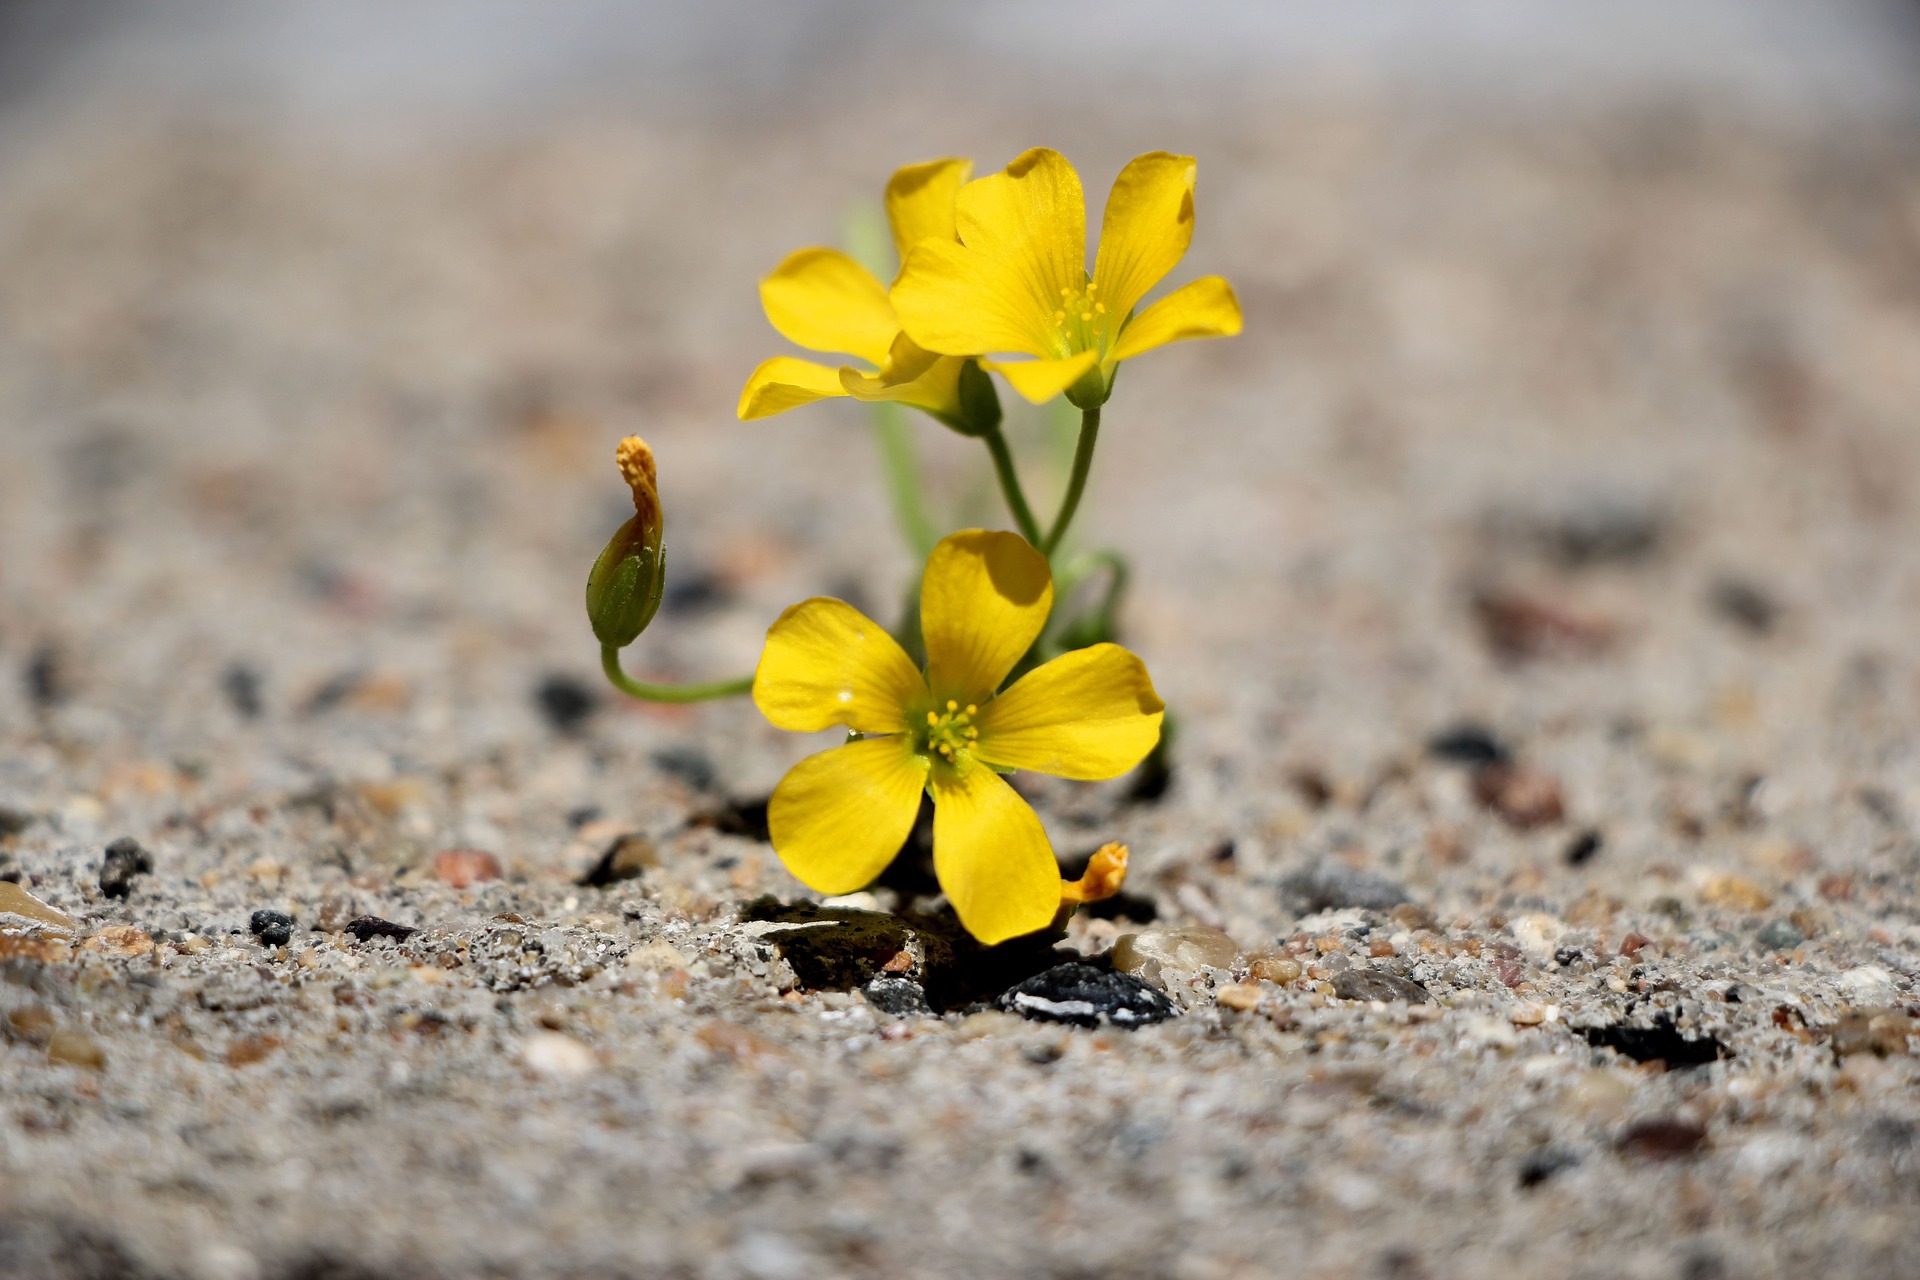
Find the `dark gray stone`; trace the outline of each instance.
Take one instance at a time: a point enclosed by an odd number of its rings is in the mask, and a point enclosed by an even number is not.
[[[1331,861],[1321,861],[1288,876],[1282,881],[1282,889],[1301,911],[1308,913],[1332,909],[1355,908],[1383,911],[1410,902],[1409,895],[1399,883],[1379,873],[1350,867]]]
[[[1136,977],[1078,962],[1072,962],[1052,967],[1025,980],[1005,992],[996,1003],[1002,1009],[1033,1020],[1060,1022],[1083,1027],[1095,1027],[1104,1023],[1126,1029],[1170,1019],[1176,1012],[1166,996]]]
[[[126,898],[131,894],[133,880],[141,875],[151,873],[154,868],[153,857],[138,842],[127,836],[112,841],[105,849],[98,882],[103,893],[110,898]]]
[[[293,918],[284,913],[268,909],[261,909],[253,912],[249,920],[249,927],[264,946],[283,946],[289,943],[295,922]]]
[[[1334,994],[1341,999],[1376,1001],[1401,1001],[1411,1003],[1425,1003],[1431,1001],[1430,993],[1419,983],[1409,979],[1371,969],[1355,968],[1335,974],[1331,981]]]
[[[869,1004],[881,1012],[897,1017],[933,1014],[921,985],[908,979],[889,975],[881,975],[872,979],[862,990]]]

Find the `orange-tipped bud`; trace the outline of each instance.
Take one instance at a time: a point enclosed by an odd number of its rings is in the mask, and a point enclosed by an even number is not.
[[[587,612],[595,634],[602,644],[620,648],[632,643],[650,622],[658,609],[664,590],[663,516],[657,490],[657,472],[651,449],[638,437],[626,437],[616,449],[616,461],[631,490],[636,513],[609,541],[591,569],[586,591]]]

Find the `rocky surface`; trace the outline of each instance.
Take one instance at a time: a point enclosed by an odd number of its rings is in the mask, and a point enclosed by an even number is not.
[[[1754,121],[1683,103],[1507,117],[1357,96],[1244,97],[1172,124],[1143,99],[1067,116],[1031,85],[951,117],[937,77],[885,111],[857,93],[685,122],[574,106],[512,128],[360,132],[196,108],[78,103],[10,119],[0,245],[0,1275],[171,1277],[1027,1275],[1713,1277],[1920,1274],[1920,1023],[1920,528],[1920,138],[1907,125]],[[987,166],[1038,140],[1067,148],[1095,193],[1134,150],[1175,144],[1202,157],[1193,271],[1229,274],[1247,308],[1247,335],[1128,364],[1111,409],[1084,536],[1135,557],[1127,630],[1179,719],[1172,771],[1149,786],[1022,780],[1066,859],[1118,838],[1134,850],[1128,892],[1051,937],[983,952],[952,928],[915,849],[871,892],[821,905],[784,874],[765,839],[765,794],[810,743],[769,730],[746,704],[634,708],[601,688],[578,590],[627,499],[609,460],[622,433],[645,433],[660,458],[672,595],[628,665],[681,679],[745,671],[780,607],[826,590],[885,615],[905,577],[860,413],[838,404],[748,426],[730,417],[745,372],[783,347],[757,314],[752,281],[792,246],[825,239],[897,161],[966,148]],[[976,450],[929,427],[919,437],[953,524],[996,518]],[[1015,406],[1010,426],[1042,489],[1055,427]],[[1077,1012],[1143,989],[1159,1020]]]

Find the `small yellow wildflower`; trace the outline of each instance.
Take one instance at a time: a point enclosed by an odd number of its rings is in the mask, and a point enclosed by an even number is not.
[[[1134,315],[1134,307],[1181,260],[1192,238],[1195,160],[1158,151],[1137,157],[1122,170],[1108,198],[1093,273],[1085,270],[1085,205],[1079,177],[1065,158],[1050,149],[1032,149],[1005,168],[960,188],[956,210],[958,237],[918,243],[908,255],[890,297],[911,340],[930,351],[979,355],[1010,352],[1037,357],[1030,361],[981,363],[1004,374],[1019,393],[1039,404],[1066,390],[1082,409],[1105,401],[1117,363],[1172,341],[1239,334],[1243,322],[1232,288],[1220,276],[1195,280]]]
[[[744,387],[737,412],[742,421],[769,416],[824,398],[847,395],[869,401],[896,400],[958,422],[961,412],[958,384],[964,353],[941,355],[922,349],[903,333],[884,285],[850,256],[836,249],[815,247],[794,252],[760,283],[762,306],[773,327],[797,345],[813,351],[850,354],[876,367],[872,373],[786,356],[767,359],[753,371]],[[970,160],[944,159],[903,167],[892,176],[886,190],[886,209],[896,248],[902,259],[921,239],[955,240],[954,198],[971,173]]]
[[[896,854],[911,832],[923,789],[934,798],[934,860],[936,877],[965,928],[988,945],[1047,927],[1065,901],[1093,900],[1124,878],[1125,852],[1113,845],[1081,881],[1065,887],[1039,817],[1000,775],[1018,768],[1086,781],[1115,777],[1138,764],[1158,741],[1164,708],[1140,659],[1121,647],[1106,643],[1067,653],[1026,674],[1003,692],[999,687],[1042,630],[1054,595],[1047,560],[1016,534],[971,530],[945,537],[930,555],[922,585],[921,620],[929,662],[923,675],[885,629],[838,599],[815,598],[789,608],[771,628],[752,691],[758,708],[778,728],[806,733],[844,725],[856,740],[809,757],[789,771],[770,798],[769,821],[774,848],[795,877],[823,894],[847,893],[868,885]]]

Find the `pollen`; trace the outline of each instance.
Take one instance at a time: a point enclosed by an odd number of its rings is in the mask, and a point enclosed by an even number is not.
[[[943,710],[928,710],[927,715],[927,729],[924,736],[922,750],[928,754],[936,755],[949,763],[957,762],[961,754],[968,752],[975,746],[980,735],[979,730],[972,722],[972,718],[977,712],[977,705],[969,704],[963,708],[957,700],[948,699]]]

